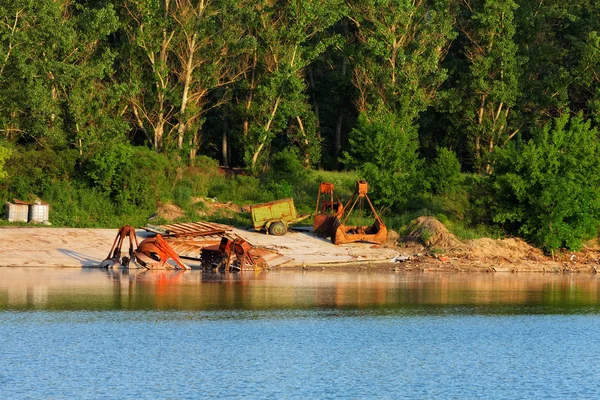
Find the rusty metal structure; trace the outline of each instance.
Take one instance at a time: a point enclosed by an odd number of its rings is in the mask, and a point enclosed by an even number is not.
[[[255,254],[253,246],[245,240],[239,237],[234,239],[226,237],[223,237],[219,245],[208,246],[203,248],[200,253],[203,267],[205,269],[224,269],[225,271],[234,270],[243,270],[261,268],[266,268],[266,262],[259,254]]]
[[[147,231],[163,235],[163,237],[170,237],[175,236],[179,237],[200,236],[221,235],[232,230],[233,226],[207,222],[194,222],[192,223],[181,223],[167,224],[158,226],[154,225],[148,225],[142,228]]]
[[[368,185],[366,181],[360,179],[357,183],[355,192],[344,207],[343,213],[341,217],[335,219],[332,229],[331,238],[332,243],[338,245],[353,242],[365,242],[384,243],[387,239],[387,228],[381,218],[377,213],[367,194],[368,190]],[[369,206],[372,214],[375,219],[374,223],[369,226],[351,226],[345,224],[357,204],[362,211],[365,199]]]
[[[258,231],[265,230],[270,234],[276,236],[283,236],[287,232],[289,224],[297,223],[310,217],[310,214],[298,215],[292,198],[286,198],[265,203],[257,204],[251,206],[251,213],[253,228]]]
[[[214,265],[214,260],[211,261],[211,253],[220,260],[222,257],[218,250],[220,243],[225,236],[231,241],[238,239],[246,241],[246,239],[233,232],[234,226],[208,222],[191,222],[189,223],[180,223],[160,225],[147,225],[142,229],[154,233],[160,233],[180,258],[192,260],[200,262],[202,266],[206,268],[205,265]],[[275,250],[255,246],[248,242],[248,245],[252,246],[252,255],[255,259],[260,257],[260,260],[264,260],[269,266],[277,266],[289,261],[289,257],[284,256]],[[235,254],[231,262],[234,262],[234,270],[237,264]]]
[[[338,196],[334,192],[334,183],[322,182],[319,186],[319,190],[317,198],[315,213],[313,217],[313,233],[325,236],[330,236],[331,234],[336,220],[342,217],[344,209],[344,207]]]
[[[119,267],[128,268],[132,260],[137,265],[147,268],[162,268],[189,269],[189,267],[183,262],[175,251],[170,247],[161,234],[157,234],[156,237],[144,239],[139,245],[134,228],[127,224],[119,229],[107,258],[101,263],[100,267]],[[128,256],[121,257],[123,244],[127,238],[129,243]],[[177,265],[173,266],[167,262],[171,258]]]
[[[120,266],[124,268],[128,267],[131,260],[134,259],[134,251],[139,246],[134,228],[129,225],[120,227],[107,257],[100,265],[102,267],[107,267]],[[121,257],[123,243],[125,239],[128,239],[129,245],[128,256]],[[135,247],[132,245],[135,241]]]
[[[174,267],[167,263],[170,257],[178,265],[173,268],[178,269],[191,269],[182,261],[178,255],[163,238],[159,233],[153,238],[148,238],[142,241],[135,252],[135,258],[138,263],[147,268],[164,268],[169,269]]]

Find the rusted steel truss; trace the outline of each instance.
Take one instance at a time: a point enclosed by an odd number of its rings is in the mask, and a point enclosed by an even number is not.
[[[200,261],[204,269],[208,265],[214,265],[217,257],[221,261],[222,255],[218,250],[220,245],[225,237],[230,242],[235,244],[234,249],[238,251],[231,253],[230,263],[234,269],[252,269],[278,265],[288,261],[283,255],[273,250],[256,247],[245,239],[233,232],[233,227],[228,225],[204,222],[169,224],[155,226],[147,226],[142,228],[150,232],[162,234],[173,250],[181,257],[185,259]],[[245,257],[240,250],[247,250]]]
[[[206,247],[201,250],[201,256],[202,264],[204,269],[218,269],[222,268],[226,271],[233,270],[243,270],[263,268],[267,267],[266,261],[260,254],[260,252],[256,252],[254,247],[244,239],[238,237],[234,239],[223,236],[219,245],[214,245]]]

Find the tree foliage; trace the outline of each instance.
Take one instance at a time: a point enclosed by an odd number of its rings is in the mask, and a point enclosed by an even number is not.
[[[296,194],[310,168],[354,169],[369,181],[376,205],[401,214],[461,197],[464,220],[501,225],[509,233],[523,235],[549,249],[564,246],[574,247],[593,232],[599,220],[593,188],[600,104],[600,2],[589,0],[470,0],[454,1],[432,0],[124,0],[118,3],[106,0],[13,0],[0,7],[0,191],[10,197],[48,196],[63,207],[62,218],[89,211],[129,209],[151,210],[164,197],[188,198],[195,187],[182,169],[202,164],[206,157],[219,158],[224,166],[244,169],[251,174],[216,192],[225,194],[263,183],[269,193]],[[99,203],[86,208],[79,203],[98,196]],[[252,193],[258,201],[266,196]]]
[[[77,148],[82,156],[88,155],[105,142],[122,139],[128,128],[118,113],[119,97],[108,79],[111,75],[115,54],[108,45],[108,36],[118,28],[118,21],[114,7],[110,2],[100,1],[86,6],[65,0],[53,1],[39,1],[17,0],[0,9],[0,40],[2,44],[0,54],[0,128],[9,138],[33,141],[43,146],[68,147]]]
[[[498,145],[502,146],[519,131],[510,125],[511,113],[519,93],[520,71],[520,61],[517,53],[518,47],[514,40],[516,29],[514,15],[517,5],[514,1],[492,0],[469,0],[461,5],[457,24],[460,33],[454,58],[456,83],[450,90],[450,109],[453,115],[455,126],[467,135],[466,141],[472,164],[477,171],[491,172],[488,157]]]
[[[410,199],[414,197],[414,192],[419,180],[419,172],[422,162],[418,155],[418,141],[416,129],[411,126],[406,127],[396,115],[383,107],[379,107],[362,113],[359,117],[358,126],[351,133],[349,139],[354,152],[345,154],[346,164],[358,170],[360,175],[364,177],[374,190],[373,197],[376,204],[385,208],[406,206]]]
[[[564,247],[575,249],[581,248],[582,241],[596,235],[600,224],[600,146],[597,129],[591,127],[590,121],[585,121],[581,113],[571,118],[566,114],[549,122],[541,129],[537,130],[530,141],[515,144],[499,151],[494,178],[494,188],[497,195],[497,200],[494,207],[494,220],[499,223],[507,224],[514,233],[522,235],[549,251]]]

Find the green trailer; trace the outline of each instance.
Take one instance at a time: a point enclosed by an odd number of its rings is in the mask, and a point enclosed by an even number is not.
[[[285,198],[287,199],[275,200],[270,202],[253,205],[251,207],[251,213],[253,228],[258,231],[265,230],[270,234],[277,236],[283,236],[287,231],[290,224],[296,223],[311,217],[312,214],[298,215],[292,198]]]

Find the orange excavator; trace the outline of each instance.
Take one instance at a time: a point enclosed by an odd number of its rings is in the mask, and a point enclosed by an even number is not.
[[[119,229],[107,258],[101,263],[100,267],[114,267],[119,266],[123,268],[128,268],[131,261],[138,265],[148,269],[156,268],[157,269],[190,269],[164,239],[159,233],[156,237],[144,239],[141,243],[138,244],[135,229],[128,225]],[[129,247],[128,256],[121,257],[123,244],[126,238],[129,242]],[[171,258],[176,264],[175,266],[167,262]],[[135,241],[135,249],[133,244]]]

